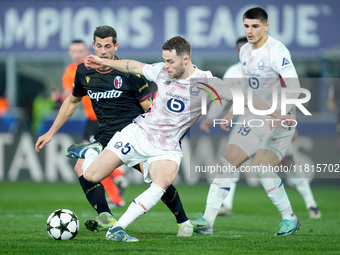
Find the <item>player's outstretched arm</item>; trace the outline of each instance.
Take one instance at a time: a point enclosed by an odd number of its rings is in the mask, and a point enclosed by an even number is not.
[[[146,64],[133,60],[117,60],[101,58],[97,56],[93,55],[90,55],[85,59],[84,63],[86,68],[89,69],[104,69],[108,67],[113,68],[119,71],[128,73],[137,74],[143,75],[143,68]]]
[[[39,137],[35,145],[35,151],[38,152],[49,142],[51,141],[54,135],[65,123],[72,115],[74,113],[78,106],[81,101],[82,97],[74,97],[72,94],[67,97],[63,103],[53,124],[49,130],[48,132],[47,132],[43,135]]]

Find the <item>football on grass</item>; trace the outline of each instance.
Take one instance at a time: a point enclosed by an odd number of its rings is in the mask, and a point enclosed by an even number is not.
[[[69,240],[74,238],[77,234],[79,230],[79,221],[76,215],[71,211],[67,209],[59,209],[50,214],[50,215],[47,220],[47,231],[50,237],[56,240]]]

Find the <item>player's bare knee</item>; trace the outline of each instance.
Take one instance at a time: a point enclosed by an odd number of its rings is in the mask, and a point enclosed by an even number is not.
[[[87,171],[85,172],[84,173],[84,178],[88,181],[95,183],[99,182],[101,180],[97,181],[96,182],[96,178],[95,173],[90,172],[92,171]]]
[[[165,190],[171,185],[174,180],[169,176],[168,177],[164,177],[156,180],[153,180],[153,183],[157,185],[163,189]]]

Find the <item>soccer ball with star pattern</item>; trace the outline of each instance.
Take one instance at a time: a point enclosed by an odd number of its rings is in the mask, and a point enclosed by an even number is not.
[[[47,231],[50,237],[56,240],[69,240],[74,238],[77,234],[79,230],[79,221],[76,215],[71,211],[67,209],[59,209],[50,214],[50,215],[47,220]]]

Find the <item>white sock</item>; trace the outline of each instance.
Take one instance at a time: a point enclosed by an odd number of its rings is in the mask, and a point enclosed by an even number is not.
[[[203,218],[208,221],[212,227],[217,216],[218,211],[220,208],[224,200],[227,196],[230,190],[230,187],[233,180],[232,178],[232,174],[226,178],[215,178],[210,186],[209,192],[207,198],[206,207],[205,212]],[[225,166],[227,170],[231,165],[226,159],[222,157],[220,160],[220,165]]]
[[[190,220],[187,220],[181,223],[178,223],[178,225],[179,225],[185,224],[191,226],[191,224]]]
[[[99,153],[95,150],[92,148],[91,148],[87,150],[85,154],[85,159],[82,166],[83,170],[83,174],[85,179],[86,179],[85,177],[85,173],[87,169],[96,158],[98,157]]]
[[[223,202],[223,206],[230,210],[232,210],[233,206],[233,201],[235,192],[239,178],[234,178],[230,186],[230,191],[226,198],[225,198]]]
[[[149,188],[137,197],[130,205],[124,214],[123,214],[115,225],[115,226],[119,226],[123,228],[124,229],[133,222],[152,208],[161,198],[165,192],[162,188],[157,185],[152,183]]]
[[[303,198],[306,206],[306,209],[309,209],[311,207],[317,207],[317,204],[314,198],[310,185],[308,180],[303,173],[291,172],[290,171],[289,175],[293,184]]]
[[[273,173],[269,173],[271,178],[267,178],[264,176],[261,178],[259,180],[262,185],[267,193],[268,196],[281,214],[282,218],[282,219],[286,219],[291,220],[296,219],[296,217],[293,212],[291,205],[285,190],[284,187],[283,183],[280,177]]]

